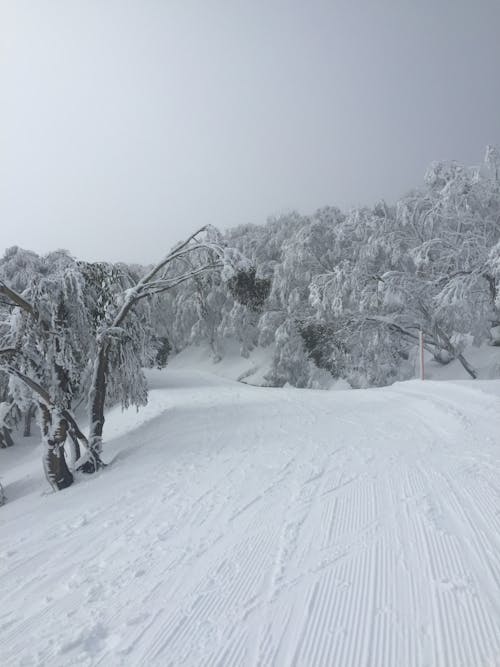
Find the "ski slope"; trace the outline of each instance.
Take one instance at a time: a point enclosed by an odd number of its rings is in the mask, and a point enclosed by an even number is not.
[[[335,392],[251,387],[196,371],[169,370],[151,373],[151,402],[141,413],[112,411],[106,423],[107,457],[115,457],[111,466],[94,477],[80,477],[73,487],[59,494],[48,493],[32,443],[0,452],[1,476],[9,501],[0,511],[0,666],[7,667],[37,665],[138,666],[443,667],[483,667],[500,665],[500,381],[401,383],[385,389]]]

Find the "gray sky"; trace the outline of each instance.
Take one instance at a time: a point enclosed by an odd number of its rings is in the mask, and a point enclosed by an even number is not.
[[[455,159],[473,164],[481,161],[486,143],[500,144],[500,0],[225,0],[0,0],[0,252],[12,244],[43,252],[63,246],[79,258],[150,262],[162,256],[172,244],[206,222],[223,228],[246,222],[263,223],[269,215],[296,209],[305,214],[327,203],[344,207],[373,203],[381,197],[391,201],[421,183],[425,168],[433,159]]]

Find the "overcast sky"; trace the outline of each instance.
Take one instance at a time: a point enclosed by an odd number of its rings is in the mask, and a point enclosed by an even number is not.
[[[246,222],[263,223],[268,216],[295,209],[306,214],[325,204],[347,207],[372,203],[381,198],[392,201],[421,183],[426,166],[434,159],[454,159],[475,165],[481,160],[487,143],[500,144],[500,0],[197,0],[0,0],[0,252],[14,244],[42,252],[63,247],[79,258],[150,262],[162,256],[172,244],[206,222],[223,228]]]

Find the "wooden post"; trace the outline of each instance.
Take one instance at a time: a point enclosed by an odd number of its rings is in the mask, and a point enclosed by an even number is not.
[[[420,379],[423,380],[425,379],[425,375],[424,354],[424,335],[422,331],[420,329],[419,333],[419,337],[420,367]]]

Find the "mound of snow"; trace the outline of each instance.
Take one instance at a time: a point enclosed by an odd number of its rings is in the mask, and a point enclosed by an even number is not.
[[[234,340],[228,338],[225,342],[224,357],[219,361],[214,361],[212,353],[208,345],[190,346],[169,360],[168,367],[173,370],[188,370],[204,371],[217,376],[257,386],[266,386],[265,376],[270,370],[275,346],[263,347],[257,347],[249,353],[248,357],[241,356],[239,344]]]
[[[500,378],[500,347],[484,345],[480,347],[468,346],[464,351],[464,356],[477,373],[478,379],[493,379]],[[425,374],[427,379],[434,380],[468,380],[472,379],[458,360],[454,360],[448,364],[443,365],[434,360],[431,354],[426,353],[425,358]]]

